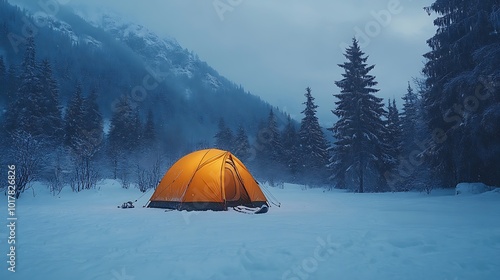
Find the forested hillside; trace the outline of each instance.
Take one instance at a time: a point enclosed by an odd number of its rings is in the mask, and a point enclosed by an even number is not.
[[[161,38],[144,27],[128,22],[113,14],[98,15],[99,21],[84,19],[63,5],[55,16],[11,5],[3,0],[0,3],[0,102],[2,125],[2,155],[11,154],[18,163],[28,161],[33,157],[38,157],[31,165],[32,179],[55,180],[74,180],[81,172],[76,166],[86,166],[83,177],[123,177],[126,186],[132,177],[136,181],[143,169],[161,168],[162,173],[171,162],[189,151],[214,146],[219,122],[223,120],[232,131],[241,128],[252,142],[258,137],[259,124],[266,120],[272,107],[240,86],[226,79],[191,52],[183,48],[172,38]],[[286,116],[274,108],[279,126],[285,126]],[[29,144],[17,146],[15,142],[20,139]],[[146,149],[152,154],[144,154]]]

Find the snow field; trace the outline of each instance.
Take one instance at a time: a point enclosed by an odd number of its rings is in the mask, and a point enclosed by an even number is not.
[[[500,192],[494,191],[476,195],[456,196],[454,190],[436,190],[430,196],[418,193],[357,194],[338,191],[325,192],[321,189],[304,189],[300,186],[287,184],[284,189],[268,188],[282,203],[282,208],[272,207],[266,215],[248,215],[236,212],[182,212],[143,208],[153,191],[143,196],[133,209],[120,209],[116,206],[128,200],[136,200],[142,194],[136,189],[123,190],[115,180],[105,180],[99,184],[99,189],[76,194],[67,189],[57,196],[51,196],[43,185],[34,185],[36,196],[26,193],[17,203],[17,264],[15,273],[8,272],[6,263],[0,273],[0,279],[207,279],[441,279],[499,279],[500,233]],[[3,228],[1,238],[6,241],[7,233]],[[6,243],[2,241],[3,252],[7,251]]]

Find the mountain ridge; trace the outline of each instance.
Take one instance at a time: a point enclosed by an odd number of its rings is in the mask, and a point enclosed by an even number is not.
[[[23,22],[20,18],[25,17],[32,21],[46,21],[46,26],[39,27],[35,38],[38,60],[47,59],[54,65],[54,75],[60,87],[61,99],[63,104],[67,103],[74,90],[75,84],[81,83],[86,94],[95,88],[99,95],[99,104],[104,116],[109,119],[113,111],[112,104],[122,97],[127,96],[134,100],[143,117],[149,109],[154,111],[156,123],[163,131],[163,135],[171,139],[171,135],[196,143],[212,143],[219,119],[224,118],[229,127],[235,130],[239,125],[243,125],[251,138],[257,134],[259,123],[267,118],[271,105],[227,79],[192,52],[182,47],[173,37],[160,37],[142,25],[120,20],[111,14],[104,14],[91,20],[85,19],[83,14],[63,6],[58,14],[41,19],[41,15],[31,13],[2,0],[0,6],[10,5],[10,9],[2,8],[4,14],[3,21],[4,33],[22,34]],[[0,44],[8,65],[20,65],[22,50],[18,53],[13,52],[5,38]],[[285,124],[286,115],[275,109],[279,124]]]

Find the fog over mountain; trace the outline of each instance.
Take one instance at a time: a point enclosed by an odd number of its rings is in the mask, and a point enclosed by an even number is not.
[[[381,97],[400,99],[405,93],[407,82],[421,75],[420,70],[424,60],[422,55],[429,50],[425,42],[435,31],[432,22],[434,15],[430,16],[422,9],[433,1],[387,0],[370,1],[366,0],[348,1],[272,1],[261,0],[251,1],[185,1],[181,0],[165,1],[156,0],[146,1],[95,1],[73,0],[68,2],[69,6],[96,10],[109,9],[119,12],[128,18],[144,25],[162,36],[172,36],[184,47],[193,51],[222,74],[272,104],[278,105],[297,119],[301,118],[304,89],[310,85],[319,105],[318,116],[323,126],[331,126],[335,118],[330,111],[334,107],[332,94],[340,91],[333,82],[341,79],[341,69],[336,65],[344,61],[343,52],[353,36],[357,36],[362,44],[363,50],[370,55],[370,63],[376,64],[373,73],[378,79]]]
[[[85,96],[92,90],[97,91],[99,106],[106,120],[110,118],[118,101],[122,98],[128,98],[133,108],[138,110],[144,120],[148,110],[152,110],[160,132],[176,147],[186,147],[186,140],[191,146],[213,144],[213,137],[220,119],[224,119],[231,129],[236,129],[240,124],[247,128],[251,138],[256,136],[258,123],[267,118],[271,105],[251,94],[242,87],[227,79],[205,62],[200,59],[197,54],[183,47],[172,37],[165,35],[157,35],[154,31],[127,18],[112,10],[95,10],[79,9],[62,5],[57,7],[57,14],[46,13],[37,3],[25,4],[21,7],[27,8],[26,16],[20,11],[5,9],[7,34],[3,36],[0,49],[8,67],[21,65],[25,46],[22,35],[25,30],[24,18],[35,26],[36,60],[47,59],[53,65],[55,78],[60,88],[60,98],[64,108],[74,92],[76,84],[81,84]],[[285,116],[276,110],[280,125],[286,121]],[[6,96],[2,96],[3,105],[6,106]]]

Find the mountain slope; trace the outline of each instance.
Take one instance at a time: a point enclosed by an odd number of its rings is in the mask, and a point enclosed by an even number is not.
[[[108,119],[113,112],[113,106],[120,98],[127,96],[144,117],[148,110],[152,110],[161,133],[169,144],[176,145],[175,142],[212,143],[218,120],[223,117],[229,126],[234,129],[241,123],[247,130],[250,136],[256,134],[259,121],[266,118],[271,106],[225,78],[191,52],[182,48],[173,38],[161,38],[143,26],[125,21],[115,14],[109,13],[87,17],[80,11],[76,12],[66,7],[62,7],[57,15],[43,18],[32,17],[29,12],[12,6],[7,1],[0,1],[0,24],[3,28],[0,34],[23,34],[23,17],[32,22],[47,22],[44,26],[37,28],[35,39],[37,50],[37,60],[48,59],[54,67],[55,77],[59,85],[63,107],[73,93],[76,83],[82,83],[85,95],[95,88],[99,95],[98,101],[102,112]],[[16,51],[5,35],[0,37],[0,55],[4,56],[8,67],[19,66],[23,55],[23,45]],[[278,113],[279,120],[285,120],[284,114]],[[43,17],[32,8],[28,7],[38,17]]]

